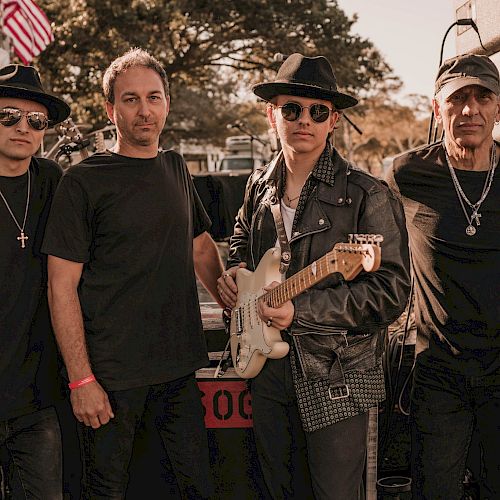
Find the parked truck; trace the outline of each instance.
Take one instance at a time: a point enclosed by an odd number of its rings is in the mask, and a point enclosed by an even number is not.
[[[269,146],[260,138],[246,135],[239,135],[237,136],[231,136],[226,139],[225,146],[224,155],[218,166],[218,171],[223,172],[250,172],[255,168],[268,162],[271,154]]]
[[[457,54],[469,53],[484,54],[490,57],[500,70],[500,4],[499,0],[453,0],[455,11],[455,20],[467,18],[473,20],[479,32],[480,38],[472,26],[468,25],[458,25],[456,35],[456,50]],[[495,139],[500,140],[500,125],[497,124],[493,133]]]

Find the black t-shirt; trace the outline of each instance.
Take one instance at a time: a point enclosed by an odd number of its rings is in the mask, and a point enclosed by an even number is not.
[[[108,390],[120,390],[169,381],[185,375],[207,364],[208,360],[199,307],[193,261],[193,238],[209,228],[210,222],[198,197],[183,158],[174,152],[168,150],[151,159],[131,158],[108,152],[94,155],[68,171],[61,181],[55,197],[43,245],[43,252],[71,261],[85,263],[78,291],[81,304],[88,350],[93,373]]]
[[[29,168],[31,180],[29,208],[24,232],[28,236],[24,250],[17,238],[21,234],[4,203],[0,198],[0,420],[26,414],[52,403],[54,397],[60,396],[61,381],[58,374],[57,351],[53,334],[50,325],[46,289],[46,258],[40,250],[51,201],[61,174],[61,168],[50,160],[32,158]],[[22,226],[26,206],[28,173],[15,177],[0,177],[0,188],[18,222]]]
[[[390,186],[401,195],[405,209],[415,275],[416,315],[418,337],[417,352],[429,347],[424,356],[467,375],[483,375],[497,371],[500,367],[500,173],[498,167],[489,193],[480,208],[480,224],[474,236],[468,236],[465,231],[468,224],[459,201],[446,161],[442,144],[438,143],[409,152],[396,158],[388,179]],[[458,180],[469,200],[474,203],[480,198],[487,175],[487,171],[468,171],[455,169]]]

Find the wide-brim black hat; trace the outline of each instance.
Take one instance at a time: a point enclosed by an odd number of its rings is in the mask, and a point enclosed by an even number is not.
[[[0,67],[0,97],[10,97],[31,100],[42,104],[47,108],[49,120],[52,126],[63,121],[71,114],[70,107],[61,99],[45,92],[37,71],[33,67],[15,64]]]
[[[307,57],[299,53],[293,53],[284,61],[279,70],[274,81],[254,85],[252,89],[255,94],[266,101],[269,101],[278,95],[289,95],[305,97],[309,97],[331,101],[337,109],[344,109],[354,106],[359,102],[356,98],[338,91],[335,74],[328,60],[324,56]]]

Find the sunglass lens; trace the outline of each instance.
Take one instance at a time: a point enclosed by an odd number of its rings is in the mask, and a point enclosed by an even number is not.
[[[328,107],[322,104],[315,104],[310,107],[310,113],[311,117],[315,122],[320,123],[326,121],[329,116],[330,111]]]
[[[10,109],[0,109],[0,123],[4,126],[9,127],[14,125],[19,122],[22,117],[22,113],[18,110]]]
[[[295,103],[287,103],[281,107],[281,112],[284,119],[288,121],[294,121],[298,119],[300,115],[302,110],[301,106]]]
[[[28,122],[33,129],[40,131],[45,129],[48,125],[48,121],[45,115],[41,113],[35,112],[28,114]]]

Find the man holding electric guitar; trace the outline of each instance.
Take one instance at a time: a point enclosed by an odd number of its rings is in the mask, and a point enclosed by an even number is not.
[[[243,205],[238,213],[230,247],[227,271],[218,280],[220,296],[232,310],[230,331],[233,361],[238,375],[251,380],[254,429],[259,459],[268,489],[273,498],[300,498],[357,499],[361,487],[366,453],[368,410],[385,398],[383,372],[380,360],[384,343],[382,331],[401,314],[406,304],[410,283],[407,233],[401,205],[382,182],[356,169],[340,156],[329,140],[343,109],[354,106],[358,100],[338,91],[332,67],[326,58],[291,54],[282,65],[274,82],[256,84],[253,92],[267,102],[267,118],[280,139],[282,151],[270,164],[255,171],[249,179]]]

